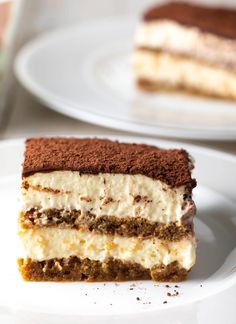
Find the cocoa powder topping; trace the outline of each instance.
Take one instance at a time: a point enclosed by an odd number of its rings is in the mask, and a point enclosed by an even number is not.
[[[143,21],[150,21],[159,19],[172,20],[184,25],[197,27],[203,31],[218,35],[226,38],[235,39],[236,37],[236,10],[223,8],[217,8],[202,6],[194,5],[183,2],[170,2],[163,5],[153,7],[144,14]]]
[[[139,175],[140,174],[164,182],[172,187],[177,187],[185,185],[191,189],[196,185],[195,181],[191,177],[191,165],[188,154],[184,149],[162,149],[152,146],[141,144],[133,144],[121,143],[117,141],[112,141],[104,139],[92,139],[86,138],[82,139],[74,138],[32,138],[26,140],[25,157],[23,165],[23,177],[29,176],[37,172],[49,172],[59,170],[79,171],[82,174],[97,174],[102,173]]]

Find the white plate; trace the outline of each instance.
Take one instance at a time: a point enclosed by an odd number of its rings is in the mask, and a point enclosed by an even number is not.
[[[157,318],[165,321],[159,323],[175,323],[176,317],[180,323],[201,323],[222,323],[222,316],[231,316],[226,323],[234,323],[236,312],[233,302],[236,297],[236,208],[235,200],[236,166],[236,158],[230,155],[193,146],[141,138],[114,137],[122,141],[147,143],[165,147],[185,147],[196,160],[195,176],[198,181],[198,186],[194,191],[194,196],[198,209],[197,216],[195,220],[197,236],[199,240],[197,254],[197,263],[186,282],[180,283],[177,289],[172,283],[168,289],[163,283],[159,284],[149,281],[141,281],[135,282],[134,290],[130,290],[132,282],[114,283],[47,283],[28,283],[22,281],[16,267],[16,260],[18,247],[17,234],[17,214],[19,210],[18,201],[20,190],[20,168],[23,150],[23,140],[0,142],[0,183],[1,211],[0,242],[1,263],[0,272],[0,323],[3,317],[7,324],[13,317],[17,319],[17,323],[51,323],[73,323],[77,320],[83,320],[82,323],[111,323],[111,319],[118,323],[143,323],[144,319],[149,323],[156,323]],[[168,297],[166,292],[173,292],[175,288],[180,296]],[[210,307],[215,307],[214,314],[207,311]],[[166,300],[167,304],[162,303]]]
[[[53,109],[71,117],[108,127],[146,134],[197,139],[236,140],[236,104],[232,102],[199,98],[174,94],[143,94],[135,89],[131,69],[131,59],[133,48],[133,38],[136,21],[130,18],[122,19],[113,19],[87,24],[53,32],[39,38],[24,47],[17,57],[15,68],[17,77],[28,90]]]
[[[131,67],[131,59],[133,48],[133,39],[136,22],[134,18],[114,18],[95,23],[91,23],[60,30],[47,34],[26,45],[19,54],[16,61],[16,75],[23,85],[43,102],[53,109],[71,117],[81,119],[85,121],[113,128],[146,134],[197,139],[226,140],[236,140],[236,103],[220,100],[206,99],[175,94],[143,94],[135,89],[133,79]]]

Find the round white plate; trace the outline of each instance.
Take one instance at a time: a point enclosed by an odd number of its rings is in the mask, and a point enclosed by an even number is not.
[[[38,38],[27,45],[22,49],[17,58],[15,68],[17,77],[26,88],[47,105],[51,108],[66,115],[92,123],[118,129],[146,134],[197,139],[226,140],[236,140],[236,104],[232,102],[187,96],[176,94],[143,94],[135,88],[131,66],[132,53],[134,48],[133,40],[136,23],[134,18],[114,18],[95,23],[91,23],[60,30],[50,33]]]
[[[23,140],[4,141],[0,143],[0,187],[1,211],[0,244],[1,261],[0,272],[0,322],[11,323],[12,318],[17,318],[17,323],[71,323],[80,320],[80,323],[109,323],[113,320],[117,323],[143,323],[144,319],[151,324],[157,322],[157,318],[165,323],[175,323],[176,317],[179,323],[222,323],[222,316],[232,314],[226,324],[234,323],[236,312],[233,302],[236,297],[236,206],[235,200],[236,166],[236,158],[230,155],[198,147],[183,144],[140,138],[115,137],[115,139],[128,142],[146,143],[168,148],[172,147],[183,147],[189,151],[196,161],[196,166],[194,174],[198,181],[198,186],[194,191],[194,198],[199,209],[195,221],[197,237],[199,241],[197,252],[197,262],[187,281],[179,283],[177,288],[173,282],[168,289],[165,284],[147,281],[112,283],[35,283],[23,282],[17,270],[16,261],[19,244],[17,237],[17,215],[20,207],[18,201],[20,193],[20,187],[21,177],[20,172],[24,145]],[[173,293],[176,289],[180,294],[175,297],[166,296],[168,292]],[[212,307],[217,307],[212,314],[207,311]],[[167,304],[162,303],[167,300]]]

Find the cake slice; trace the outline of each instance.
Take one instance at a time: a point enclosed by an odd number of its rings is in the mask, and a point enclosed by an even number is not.
[[[228,9],[199,6],[182,2],[171,2],[166,4],[160,5],[149,9],[144,15],[142,21],[139,25],[136,32],[135,43],[136,47],[134,55],[134,71],[136,82],[141,89],[149,91],[170,90],[184,90],[205,95],[232,99],[236,99],[236,11]]]
[[[193,228],[193,217],[195,213],[195,207],[192,197],[192,190],[196,183],[191,177],[192,163],[186,151],[177,149],[167,150],[147,145],[123,143],[102,139],[53,138],[34,138],[26,140],[22,179],[22,207],[19,218],[19,234],[24,250],[25,255],[17,261],[24,280],[47,281],[85,280],[90,281],[152,279],[160,281],[177,281],[185,279],[188,272],[195,263],[195,240]]]

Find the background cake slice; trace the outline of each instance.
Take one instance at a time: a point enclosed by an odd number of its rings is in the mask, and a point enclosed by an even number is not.
[[[185,90],[206,95],[221,97],[232,99],[236,99],[236,58],[235,54],[236,46],[236,11],[228,9],[210,7],[206,7],[180,2],[172,2],[151,8],[145,13],[142,20],[137,29],[135,41],[136,48],[134,55],[134,72],[137,83],[141,89],[145,90],[158,91],[163,89],[168,90]]]
[[[22,208],[19,218],[19,234],[26,255],[18,260],[20,270],[24,279],[40,281],[49,280],[55,281],[68,280],[129,280],[154,278],[154,280],[167,281],[183,280],[195,262],[195,240],[193,226],[193,217],[195,213],[195,207],[192,197],[192,190],[196,183],[191,177],[192,164],[186,151],[177,149],[167,150],[147,145],[122,143],[99,139],[53,138],[36,138],[26,140],[22,179]]]

